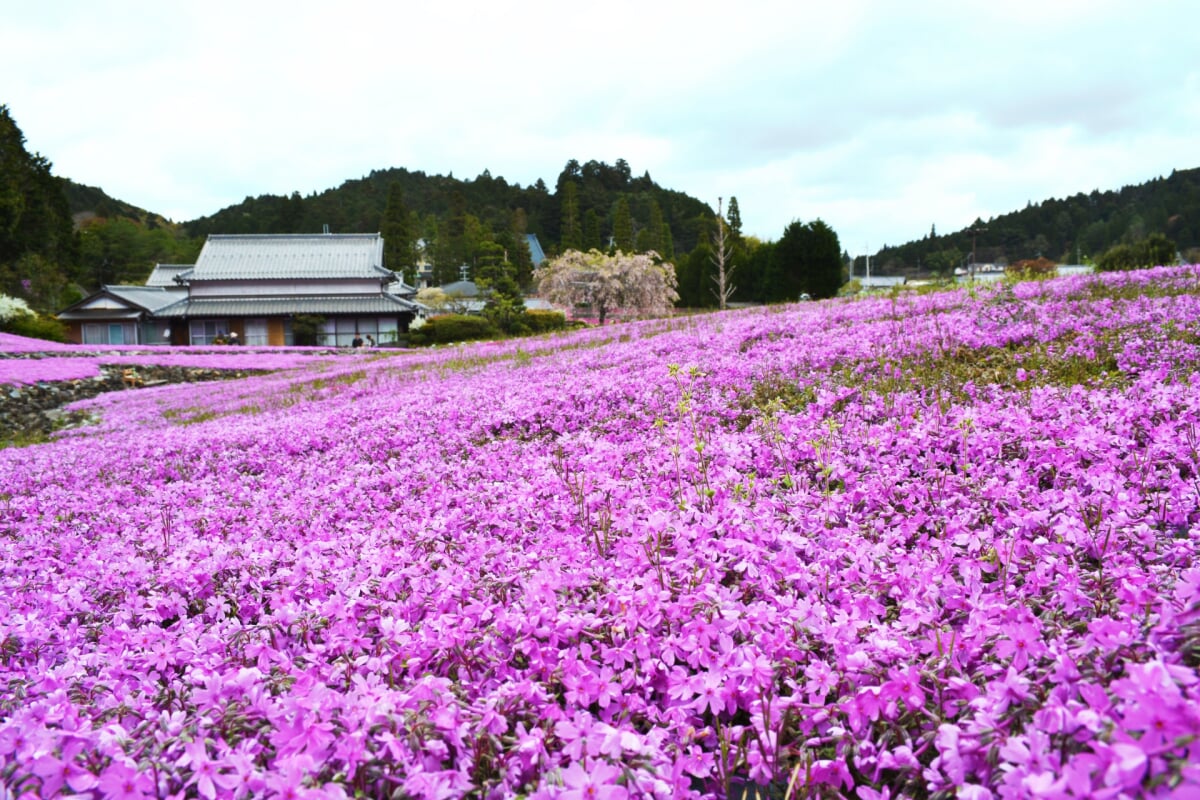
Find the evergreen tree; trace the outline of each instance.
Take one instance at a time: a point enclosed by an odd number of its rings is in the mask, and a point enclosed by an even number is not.
[[[817,299],[835,296],[840,287],[842,274],[841,249],[837,236],[827,224],[820,220],[805,224],[795,220],[787,226],[782,237],[773,249],[763,288],[767,302],[794,302],[804,293]]]
[[[622,158],[618,158],[614,166],[615,171],[619,182],[619,188],[627,188],[631,179],[631,169],[627,161]]]
[[[740,241],[742,237],[742,221],[740,215],[740,208],[736,196],[731,196],[727,211],[726,220],[728,228],[728,234],[735,243]]]
[[[439,226],[434,261],[433,278],[435,285],[443,285],[460,279],[460,267],[468,260],[468,217],[465,197],[461,190],[456,189],[451,193],[449,215]]]
[[[527,236],[526,216],[523,209],[518,208],[511,214],[509,229],[497,235],[495,241],[503,246],[506,254],[506,259],[514,266],[514,276],[519,286],[523,288],[532,286],[533,261]]]
[[[622,194],[616,202],[613,213],[613,245],[616,250],[627,253],[632,253],[636,245],[634,235],[633,222],[628,197]]]
[[[661,249],[660,254],[664,259],[673,260],[675,256],[674,241],[669,223],[664,222],[662,226],[661,241]]]
[[[809,234],[808,259],[806,266],[806,280],[808,293],[815,299],[835,297],[843,283],[843,271],[842,248],[836,232],[824,221],[817,219],[806,226]]]
[[[735,296],[740,299],[758,302],[768,302],[767,283],[776,244],[772,242],[763,242],[752,248],[744,248],[744,255],[739,264],[739,274],[738,291]]]
[[[75,244],[71,214],[61,182],[52,175],[50,162],[38,154],[30,154],[25,147],[25,138],[5,104],[0,106],[0,292],[28,302],[35,310],[47,312],[54,311],[75,259]]]
[[[595,208],[589,208],[584,215],[583,222],[583,250],[601,249],[603,245],[602,237],[601,218]]]
[[[637,234],[637,251],[642,252],[654,251],[665,257],[663,239],[663,230],[665,226],[663,214],[661,208],[652,195],[648,200],[649,212],[649,224]]]
[[[709,243],[702,241],[682,261],[678,270],[678,290],[680,297],[678,303],[683,308],[709,308],[715,305],[714,297],[711,291],[712,281],[713,252]]]
[[[561,188],[561,233],[560,244],[563,250],[573,249],[577,250],[581,247],[583,239],[577,184],[573,181],[566,181]]]
[[[284,233],[299,233],[304,232],[305,218],[305,206],[303,198],[299,193],[294,191],[291,196],[284,201],[280,216],[280,227]]]
[[[393,181],[389,188],[387,205],[379,228],[384,239],[384,267],[402,273],[406,282],[415,285],[417,266],[417,222],[415,215],[404,202],[403,191],[399,182]]]
[[[516,277],[517,267],[507,259],[508,253],[499,242],[488,242],[481,245],[478,257],[475,281],[487,297],[484,314],[505,333],[517,333],[524,310],[524,299]]]

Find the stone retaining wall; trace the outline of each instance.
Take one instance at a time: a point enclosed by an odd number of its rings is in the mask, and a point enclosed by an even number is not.
[[[265,370],[224,370],[190,367],[121,364],[100,366],[102,375],[94,378],[13,386],[0,386],[0,446],[40,440],[56,429],[82,423],[86,415],[62,411],[63,406],[110,391],[123,390],[136,391],[150,386],[168,383],[197,382],[240,378],[265,372]],[[132,385],[125,378],[126,369],[136,372],[138,382]]]

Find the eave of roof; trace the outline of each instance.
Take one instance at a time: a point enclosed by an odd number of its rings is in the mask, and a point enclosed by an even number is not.
[[[355,315],[415,313],[420,308],[416,304],[391,295],[382,294],[376,295],[355,297],[337,296],[295,296],[272,298],[207,298],[186,300],[158,312],[154,316],[175,318],[188,317],[264,317],[298,315]]]

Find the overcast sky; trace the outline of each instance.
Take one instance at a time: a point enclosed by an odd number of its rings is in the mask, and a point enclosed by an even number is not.
[[[633,172],[717,206],[717,197],[737,196],[746,233],[776,240],[790,221],[824,219],[852,255],[962,227],[1045,199],[1121,187],[1200,165],[1200,7],[1192,0],[1178,2],[1081,0],[898,2],[844,0],[759,2],[604,2],[326,1],[88,2],[0,0],[0,97],[26,136],[26,146],[52,161],[55,173],[178,221],[192,220],[256,195],[319,192],[378,169],[397,167],[470,179],[484,170],[525,186],[542,177],[550,187],[568,160],[628,161]]]

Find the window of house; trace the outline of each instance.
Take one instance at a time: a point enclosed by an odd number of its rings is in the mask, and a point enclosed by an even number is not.
[[[228,328],[227,320],[191,320],[189,324],[190,344],[195,345],[211,345],[218,334],[227,334]]]
[[[381,342],[396,342],[398,335],[398,327],[396,318],[380,318],[377,341]]]
[[[83,344],[99,345],[100,344],[107,344],[107,337],[108,333],[107,328],[104,324],[98,323],[85,323],[83,326]]]
[[[336,346],[337,342],[337,319],[325,319],[321,324],[317,337],[317,344],[321,346]]]
[[[350,347],[357,332],[357,322],[359,321],[354,318],[338,318],[336,321],[337,337],[336,344],[339,347]]]
[[[245,345],[264,346],[268,344],[268,327],[266,318],[250,318],[245,321]]]

